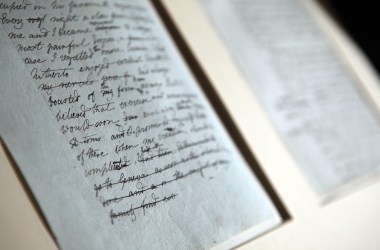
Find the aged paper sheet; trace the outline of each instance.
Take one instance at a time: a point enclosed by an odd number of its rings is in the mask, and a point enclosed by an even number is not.
[[[380,168],[380,155],[377,151],[380,147],[380,125],[378,115],[366,99],[355,78],[342,63],[301,2],[297,0],[277,0],[261,1],[257,0],[247,1],[243,0],[223,1],[206,0],[202,3],[230,50],[278,131],[316,191],[323,196],[331,194],[352,182],[377,172]]]
[[[280,218],[270,200],[235,147],[172,44],[148,1],[14,1],[0,4],[2,23],[0,27],[0,133],[34,194],[62,249],[183,249],[213,248],[244,231],[245,239],[259,234],[280,223]]]

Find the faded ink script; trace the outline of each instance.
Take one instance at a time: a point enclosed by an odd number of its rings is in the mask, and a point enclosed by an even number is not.
[[[244,71],[257,95],[285,141],[318,192],[324,194],[335,191],[344,184],[379,170],[380,156],[377,151],[380,146],[380,130],[379,119],[361,91],[355,79],[339,59],[335,52],[312,19],[311,15],[299,0],[276,0],[264,1],[256,0],[216,1],[208,0],[205,5],[218,28],[231,47],[237,60]]]
[[[154,30],[154,23],[145,6],[135,1],[119,2],[76,2],[52,1],[47,4],[39,4],[24,2],[1,5],[1,20],[30,73],[31,77],[44,97],[60,127],[60,132],[69,138],[68,143],[75,153],[78,162],[77,166],[90,181],[94,196],[109,215],[111,224],[117,223],[119,219],[126,219],[133,222],[150,210],[181,198],[181,192],[172,186],[184,179],[195,178],[212,179],[214,171],[222,171],[230,165],[229,151],[218,139],[203,103],[199,99],[197,93],[188,88],[183,80],[167,66],[170,56]],[[18,15],[23,10],[30,10],[28,16]]]

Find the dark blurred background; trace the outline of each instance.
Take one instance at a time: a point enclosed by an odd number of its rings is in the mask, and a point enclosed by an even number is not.
[[[362,0],[358,1],[342,0],[318,0],[335,18],[346,30],[361,48],[370,60],[378,72],[380,73],[380,21],[380,8],[376,6],[379,2],[372,0]]]

